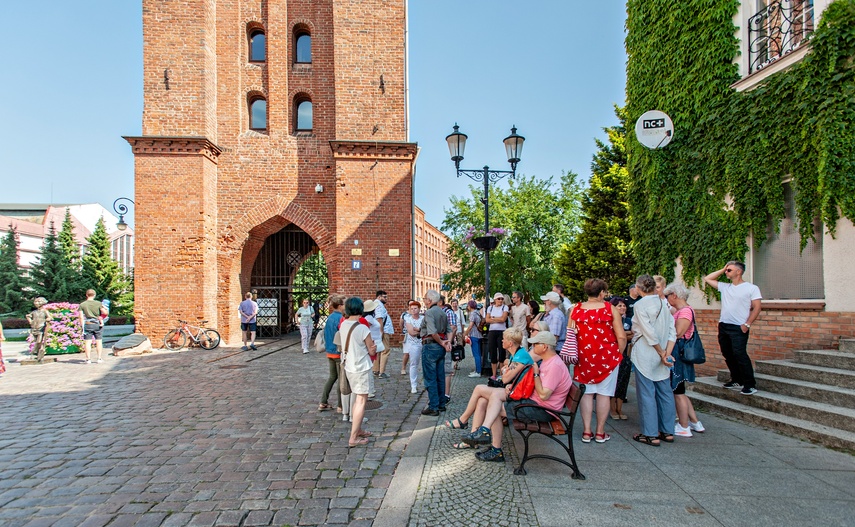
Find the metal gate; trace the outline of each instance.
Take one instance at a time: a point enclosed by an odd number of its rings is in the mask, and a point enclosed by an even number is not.
[[[309,298],[310,304],[316,311],[315,326],[319,326],[326,318],[326,301],[328,294],[328,276],[326,266],[318,247],[309,235],[294,225],[289,225],[267,238],[254,264],[251,279],[252,289],[259,307],[258,320],[258,337],[276,337],[298,329],[295,314],[303,298]]]

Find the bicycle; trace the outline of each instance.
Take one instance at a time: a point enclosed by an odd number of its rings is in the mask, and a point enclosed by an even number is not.
[[[170,331],[164,338],[164,347],[170,350],[179,350],[185,346],[189,337],[191,342],[198,345],[204,349],[211,350],[219,346],[221,339],[220,335],[215,329],[208,329],[201,327],[209,321],[205,320],[200,322],[200,326],[194,326],[185,321],[179,319],[180,327]]]

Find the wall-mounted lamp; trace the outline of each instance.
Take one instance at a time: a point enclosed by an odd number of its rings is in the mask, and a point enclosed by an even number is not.
[[[131,203],[135,205],[134,201],[128,198],[120,197],[114,201],[113,206],[114,211],[119,215],[119,220],[116,225],[119,230],[122,231],[126,230],[128,228],[128,224],[124,220],[124,216],[128,211],[128,207],[123,203],[119,203],[122,201],[126,201]]]
[[[315,187],[315,192],[318,193],[322,193],[324,189],[323,184],[322,186],[319,182]]]

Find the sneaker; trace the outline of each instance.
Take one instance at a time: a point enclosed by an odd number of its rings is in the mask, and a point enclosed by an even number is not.
[[[249,347],[245,345],[241,347],[241,351],[248,351],[249,349]]]
[[[376,393],[372,393],[368,395],[369,400],[370,399],[374,399],[376,397]]]
[[[699,433],[701,433],[705,432],[705,428],[700,421],[698,421],[694,423],[690,421],[689,422],[689,428],[693,431]]]
[[[482,375],[478,372],[473,371],[468,374],[468,377],[473,378],[477,378],[481,376]]]
[[[489,462],[504,462],[504,457],[502,449],[493,447],[483,452],[475,454],[477,458],[482,461]]]
[[[307,349],[303,349],[302,353],[304,354],[308,354],[311,352]]]
[[[252,350],[256,350],[258,349],[256,345],[254,344],[252,344],[248,347]]]
[[[391,376],[387,373],[383,372],[378,375],[378,378],[385,379],[391,378],[389,377]]]
[[[343,414],[342,417],[342,421],[345,422],[349,422],[349,415],[347,414]]]
[[[100,364],[104,363],[104,360],[103,359],[99,359],[98,358],[97,363]]]
[[[401,375],[407,375],[408,372],[403,369],[401,371]]]
[[[92,364],[92,361],[88,359],[84,362],[87,364]]]
[[[675,426],[675,430],[674,434],[675,436],[684,437],[688,438],[693,436],[692,432],[690,427],[682,427],[678,422]]]
[[[446,406],[441,406],[438,408],[439,412],[445,412],[447,410]]]
[[[730,389],[739,389],[743,386],[741,384],[733,381],[728,382],[721,385],[725,388]]]
[[[416,387],[412,387],[410,392],[411,394],[415,394],[417,393],[417,389]]]
[[[435,409],[431,409],[430,407],[425,407],[421,412],[422,415],[431,416],[439,416],[439,411]]]
[[[743,387],[740,393],[743,395],[745,395],[749,396],[754,394],[758,391],[755,388]]]
[[[447,405],[451,400],[453,398],[449,395],[444,395],[444,401]]]
[[[492,442],[492,435],[489,428],[481,426],[474,432],[467,434],[462,437],[463,442],[471,446],[484,444],[488,444]]]
[[[374,377],[379,377],[379,371],[374,371],[373,373]]]

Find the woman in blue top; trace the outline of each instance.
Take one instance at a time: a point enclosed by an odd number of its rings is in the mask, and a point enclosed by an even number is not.
[[[485,385],[477,385],[473,391],[466,409],[458,418],[445,423],[448,428],[455,429],[465,429],[470,416],[474,416],[473,420],[472,433],[483,424],[488,411],[500,412],[508,396],[505,387],[492,387]],[[506,384],[510,383],[527,367],[534,363],[528,352],[520,347],[523,335],[519,329],[511,327],[505,330],[502,335],[502,343],[504,348],[513,358],[502,370],[502,381]],[[451,445],[457,449],[466,449],[473,447],[463,442]]]

